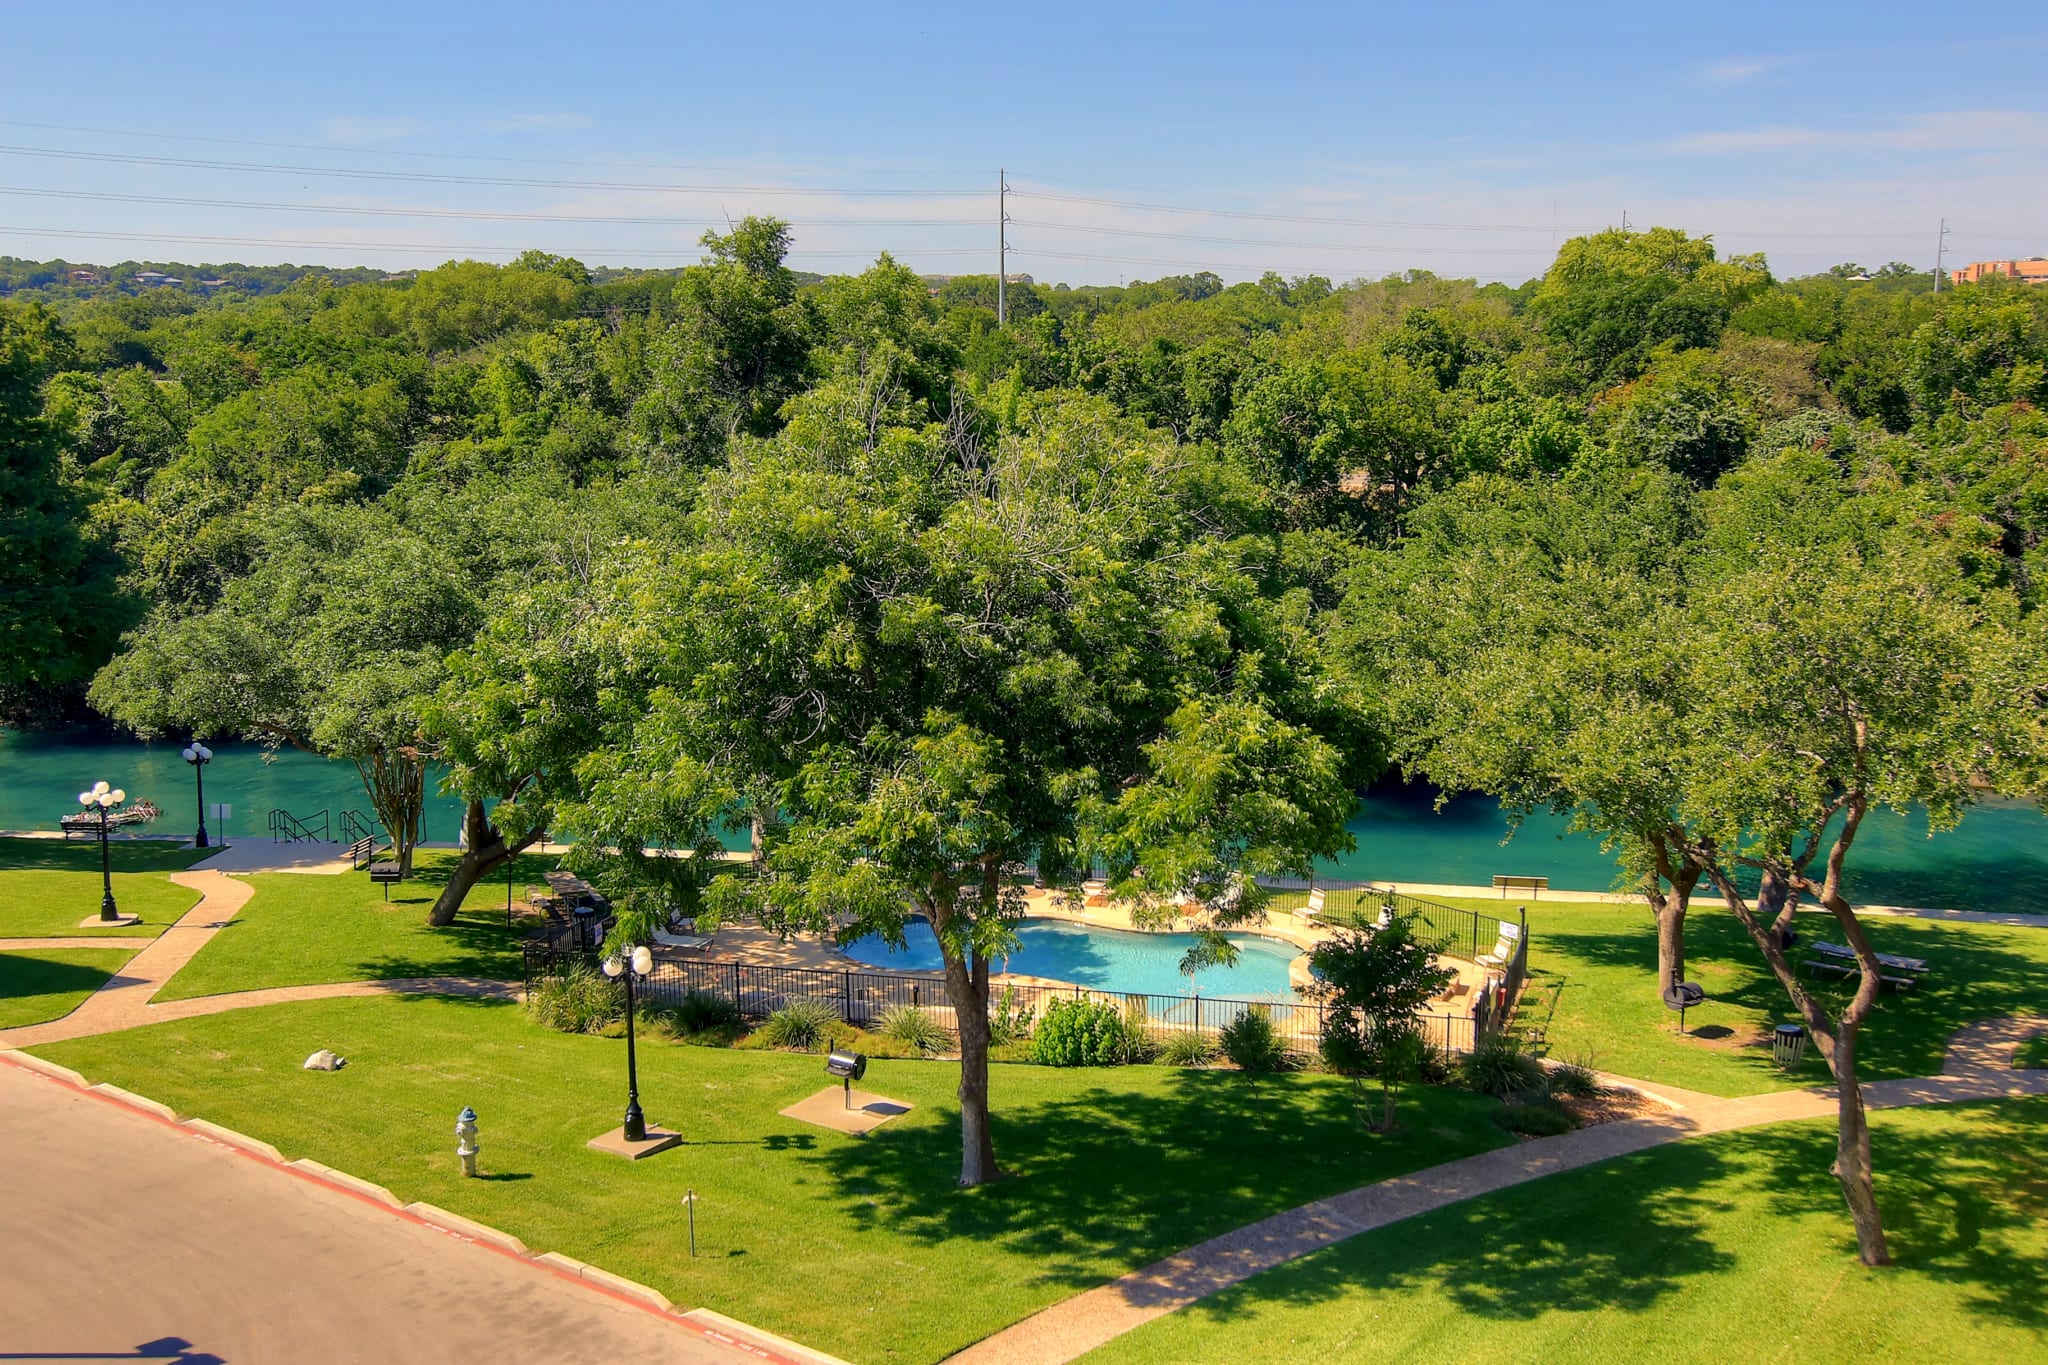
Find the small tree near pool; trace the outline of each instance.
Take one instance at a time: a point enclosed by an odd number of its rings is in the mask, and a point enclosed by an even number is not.
[[[1420,1073],[1425,1045],[1414,1016],[1456,973],[1435,963],[1434,945],[1416,938],[1411,918],[1398,917],[1379,931],[1339,930],[1310,953],[1310,964],[1319,981],[1313,993],[1330,1008],[1321,1047],[1326,1061],[1339,1072],[1375,1074],[1381,1080],[1383,1108],[1380,1131],[1390,1130],[1399,1088]]]

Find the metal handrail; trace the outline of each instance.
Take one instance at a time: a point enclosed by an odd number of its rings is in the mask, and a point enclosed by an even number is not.
[[[318,812],[317,821],[297,817],[284,808],[272,808],[268,816],[268,827],[274,842],[331,842],[329,812],[324,808]]]

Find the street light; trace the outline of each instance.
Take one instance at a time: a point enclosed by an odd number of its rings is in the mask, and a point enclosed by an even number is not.
[[[633,980],[637,977],[645,977],[652,971],[653,961],[650,949],[644,945],[634,948],[626,958],[616,954],[605,959],[601,967],[608,978],[623,979],[626,993],[626,1034],[628,1046],[629,1098],[623,1121],[623,1138],[629,1142],[644,1142],[647,1136],[644,1117],[637,1094],[637,1070],[635,1049]]]
[[[109,835],[111,808],[125,801],[125,790],[111,789],[106,781],[99,781],[90,789],[79,794],[78,801],[88,812],[97,807],[99,815],[99,828],[103,867],[103,899],[100,918],[102,922],[116,922],[120,919],[111,886]]]
[[[205,809],[203,797],[203,768],[213,757],[212,751],[195,738],[194,742],[182,751],[181,756],[194,769],[199,807],[199,820],[195,843],[195,848],[204,849],[210,847],[205,822]]]

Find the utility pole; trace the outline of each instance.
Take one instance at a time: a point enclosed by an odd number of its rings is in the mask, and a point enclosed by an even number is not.
[[[999,260],[998,283],[998,327],[1006,326],[1006,283],[1007,269],[1006,264],[1007,246],[1006,229],[1007,225],[1006,198],[1007,189],[1006,170],[999,168]]]
[[[1934,291],[1937,295],[1941,290],[1945,244],[1945,239],[1949,234],[1944,217],[1940,221],[1937,243],[1937,256],[1934,274]]]

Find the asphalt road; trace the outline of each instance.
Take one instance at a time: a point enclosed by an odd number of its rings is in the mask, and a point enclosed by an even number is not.
[[[732,1365],[751,1357],[547,1271],[406,1220],[362,1201],[15,1067],[0,1065],[0,1361],[169,1360],[257,1365],[309,1362],[673,1362]]]

